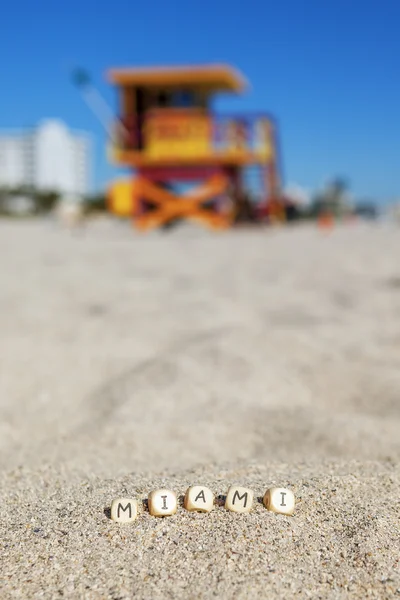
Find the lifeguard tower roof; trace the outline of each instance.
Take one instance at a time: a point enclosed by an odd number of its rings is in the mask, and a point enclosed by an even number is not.
[[[204,87],[212,91],[221,91],[242,92],[247,86],[247,82],[243,76],[236,70],[226,65],[213,65],[189,66],[167,67],[137,68],[120,68],[112,69],[107,73],[109,81],[114,84],[123,87],[127,86],[140,87],[157,87],[161,86],[169,88],[187,86],[186,85]]]

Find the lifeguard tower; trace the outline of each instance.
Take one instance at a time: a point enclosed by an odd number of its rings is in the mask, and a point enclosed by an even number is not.
[[[111,161],[118,166],[132,168],[134,174],[127,180],[114,182],[109,191],[109,207],[114,214],[131,218],[138,229],[144,231],[184,218],[194,219],[213,229],[225,229],[234,223],[244,197],[244,171],[250,167],[256,168],[261,192],[260,208],[272,218],[279,218],[281,214],[280,197],[280,181],[277,162],[276,131],[272,118],[265,114],[229,116],[214,115],[212,111],[212,100],[217,93],[241,93],[246,87],[246,82],[238,72],[227,66],[214,65],[195,67],[136,69],[113,69],[108,73],[109,80],[118,90],[119,112],[114,135],[109,148]]]

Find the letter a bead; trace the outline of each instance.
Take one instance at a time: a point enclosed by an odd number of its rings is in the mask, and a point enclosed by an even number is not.
[[[111,507],[111,519],[117,522],[124,523],[128,523],[132,522],[137,518],[138,512],[138,505],[137,500],[129,498],[119,498],[114,500],[113,501]]]
[[[213,507],[214,497],[212,491],[206,487],[202,486],[193,486],[188,488],[185,495],[184,502],[184,507],[189,511],[210,512]]]
[[[253,504],[253,500],[254,494],[251,489],[235,486],[231,486],[228,491],[225,503],[225,508],[231,511],[241,513],[246,513],[250,512]]]
[[[271,511],[277,513],[288,515],[292,515],[294,511],[295,505],[295,498],[293,493],[291,490],[283,488],[271,488],[266,491],[263,499],[263,503],[266,508]]]
[[[177,509],[177,498],[175,493],[169,490],[164,489],[161,489],[150,492],[148,499],[148,503],[149,511],[152,516],[170,516],[176,513]]]

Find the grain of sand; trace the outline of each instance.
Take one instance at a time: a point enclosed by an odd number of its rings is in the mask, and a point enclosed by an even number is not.
[[[50,222],[0,222],[0,355],[0,598],[83,598],[87,599],[170,598],[394,598],[400,594],[400,230],[388,225],[347,225],[325,236],[310,226],[281,230],[237,231],[217,236],[191,227],[140,237],[122,224],[100,219],[74,235]],[[139,519],[131,526],[120,526],[108,519],[111,500],[122,495],[135,495],[144,502],[150,490],[163,485],[181,495],[191,483],[206,483],[221,499],[232,482],[253,487],[258,500],[250,515],[234,515],[218,505],[210,515],[187,513],[181,506],[175,516],[164,519],[151,518],[143,506]],[[290,487],[299,499],[293,518],[267,512],[258,499],[271,484]]]

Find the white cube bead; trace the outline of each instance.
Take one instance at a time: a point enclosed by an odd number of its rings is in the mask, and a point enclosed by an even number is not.
[[[111,519],[117,522],[123,523],[127,523],[132,522],[137,518],[138,514],[138,504],[136,499],[128,498],[119,498],[114,500],[113,501],[111,507]]]
[[[241,513],[245,513],[250,512],[252,507],[253,503],[254,492],[250,489],[242,487],[236,486],[231,486],[228,491],[225,503],[225,508],[231,511]]]
[[[293,493],[291,490],[283,488],[271,488],[266,491],[263,500],[264,506],[269,510],[274,512],[288,515],[292,515],[294,511],[295,505],[295,498]]]
[[[148,499],[148,503],[149,511],[152,516],[169,516],[175,514],[177,510],[177,498],[175,493],[169,490],[165,489],[161,489],[150,492]]]
[[[202,486],[193,486],[188,488],[185,495],[184,502],[184,507],[189,511],[209,512],[212,510],[214,501],[214,496],[212,492],[209,488]]]

